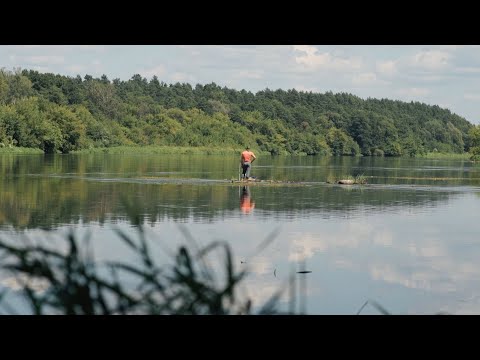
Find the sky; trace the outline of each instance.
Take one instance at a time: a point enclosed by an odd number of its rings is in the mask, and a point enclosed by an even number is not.
[[[294,88],[300,91],[325,92],[329,91],[350,93],[363,98],[383,98],[406,101],[416,101],[445,108],[465,118],[472,123],[480,125],[480,45],[340,45],[115,45],[0,45],[0,67],[11,70],[17,67],[72,76],[88,74],[99,78],[103,73],[110,79],[129,80],[135,73],[150,79],[154,75],[166,83],[186,82],[193,85],[213,83],[239,90],[244,89],[254,92],[268,88],[272,90]]]

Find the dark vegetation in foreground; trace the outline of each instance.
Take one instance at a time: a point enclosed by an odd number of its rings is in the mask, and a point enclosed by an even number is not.
[[[80,240],[71,232],[65,240],[68,245],[68,252],[62,252],[39,246],[15,246],[0,240],[0,250],[3,256],[1,268],[13,274],[22,287],[23,297],[27,300],[31,313],[37,315],[131,315],[136,314],[153,315],[296,315],[294,310],[281,312],[277,308],[278,299],[286,289],[290,292],[290,304],[295,303],[295,295],[290,290],[295,287],[294,273],[290,278],[288,286],[276,292],[270,299],[255,310],[251,299],[238,297],[238,286],[246,276],[246,270],[235,271],[230,246],[226,243],[215,242],[198,251],[194,254],[184,246],[179,247],[172,265],[159,267],[151,256],[149,246],[141,227],[139,241],[135,241],[121,231],[117,232],[120,237],[141,259],[141,266],[136,266],[118,262],[109,262],[105,264],[108,272],[102,270],[102,264],[96,263],[89,249],[89,244]],[[219,248],[224,257],[224,279],[219,279],[205,261],[205,256]],[[9,289],[5,288],[0,294],[0,309],[8,314],[17,313],[5,299]],[[356,314],[358,315],[368,303],[383,314],[390,314],[382,306],[369,299]],[[272,240],[271,234],[260,247],[264,246]],[[122,280],[125,276],[131,279],[127,284]],[[192,237],[184,230],[186,236],[193,241]]]
[[[23,275],[23,292],[30,306],[32,313],[37,315],[52,314],[77,315],[152,314],[202,315],[207,314],[225,315],[230,314],[249,314],[251,310],[251,302],[247,300],[243,302],[236,297],[236,286],[245,276],[245,271],[235,272],[229,247],[225,244],[215,244],[194,255],[185,247],[180,247],[175,257],[174,265],[167,267],[159,267],[150,255],[148,244],[141,231],[140,241],[134,241],[124,234],[119,232],[120,237],[129,245],[142,260],[142,265],[138,267],[124,263],[110,262],[106,264],[110,274],[102,274],[99,264],[94,262],[93,257],[72,233],[68,237],[69,248],[67,253],[34,246],[17,247],[1,242],[0,249],[14,259],[1,266],[16,275]],[[226,277],[224,283],[215,283],[213,275],[203,262],[203,257],[216,248],[223,248],[225,255]],[[257,312],[260,314],[275,313],[273,300]],[[125,276],[133,280],[128,285],[122,280]],[[13,309],[7,304],[1,304],[6,309]]]
[[[429,153],[463,153],[480,145],[480,141],[473,139],[480,130],[465,119],[445,109],[416,102],[409,103],[384,99],[363,99],[347,93],[316,93],[291,90],[265,90],[255,93],[218,86],[214,83],[194,86],[186,83],[167,84],[154,77],[149,80],[137,74],[127,81],[111,80],[105,75],[97,79],[89,75],[72,77],[19,69],[12,72],[2,69],[0,73],[0,148],[22,147],[39,149],[46,153],[67,153],[80,150],[126,146],[208,147],[238,151],[247,143],[256,151],[274,154],[394,156],[417,156]]]
[[[0,268],[3,272],[8,272],[21,282],[23,296],[27,298],[32,314],[97,315],[130,314],[201,315],[254,314],[251,300],[238,295],[238,286],[246,275],[246,270],[235,271],[231,249],[227,243],[214,242],[201,249],[185,227],[180,227],[190,246],[181,246],[174,254],[164,249],[173,260],[172,264],[160,266],[152,256],[151,243],[146,236],[141,217],[127,206],[129,218],[138,229],[138,239],[134,239],[117,228],[116,233],[140,260],[139,265],[133,265],[126,262],[111,261],[104,263],[95,261],[90,245],[90,235],[82,241],[71,231],[65,240],[68,249],[63,251],[33,244],[27,240],[21,247],[0,238]],[[276,304],[283,291],[277,291],[270,300],[255,310],[255,314],[278,314]],[[220,249],[219,257],[224,260],[222,279],[208,263],[207,255]],[[5,300],[5,296],[10,289],[6,288],[0,295],[0,307],[11,313],[16,312]],[[256,248],[260,253],[276,236],[275,230]],[[289,283],[295,282],[293,276]]]
[[[116,228],[117,235],[131,250],[140,261],[135,265],[127,262],[111,261],[101,262],[95,260],[91,245],[91,237],[87,236],[82,240],[75,236],[73,229],[64,239],[63,250],[33,243],[26,238],[21,246],[0,238],[0,268],[3,277],[7,272],[20,286],[21,296],[27,301],[31,314],[88,315],[142,314],[153,315],[202,315],[295,314],[295,272],[291,273],[288,282],[263,304],[255,304],[246,296],[239,295],[239,287],[247,275],[248,267],[236,272],[230,245],[217,241],[201,248],[185,227],[179,227],[190,246],[180,246],[174,253],[163,247],[172,263],[158,265],[152,253],[151,240],[148,240],[138,212],[128,210],[128,217],[138,230],[138,240]],[[0,293],[0,313],[17,314],[17,310],[6,300],[11,288],[5,287]],[[274,241],[278,233],[278,229],[267,236],[257,247],[255,253],[260,253]],[[278,311],[278,301],[286,290],[289,294],[289,311]],[[223,261],[222,269],[215,269],[207,259],[212,252]],[[374,302],[373,306],[383,313],[388,313]]]
[[[247,275],[247,270],[236,271],[230,246],[226,243],[214,242],[200,249],[193,238],[184,227],[180,227],[190,244],[189,248],[180,245],[171,264],[161,266],[157,264],[151,254],[150,246],[142,226],[139,226],[139,239],[135,240],[118,229],[117,234],[141,260],[140,265],[112,261],[104,263],[96,262],[90,247],[89,238],[80,241],[72,231],[64,240],[68,247],[67,251],[61,251],[42,246],[28,245],[16,246],[0,238],[1,273],[10,272],[20,285],[22,297],[27,300],[31,314],[40,315],[256,315],[287,315],[306,314],[294,310],[296,294],[291,290],[295,288],[295,273],[291,273],[288,283],[276,292],[270,299],[260,306],[247,297],[239,296],[239,286]],[[220,249],[218,254],[224,261],[222,277],[209,266],[206,259],[208,254]],[[0,314],[19,314],[6,299],[10,288],[5,288],[0,294]],[[384,307],[373,300],[367,300],[355,314],[359,315],[368,304],[383,315],[391,315]],[[286,290],[290,295],[288,311],[278,311],[278,300]],[[259,253],[272,242],[276,235],[275,230],[256,248]],[[302,274],[312,271],[297,271]]]

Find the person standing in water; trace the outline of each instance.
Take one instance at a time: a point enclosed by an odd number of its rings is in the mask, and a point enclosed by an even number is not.
[[[242,152],[241,156],[240,163],[242,167],[242,179],[251,180],[253,179],[250,176],[251,168],[252,164],[256,159],[256,158],[255,154],[251,151],[250,150],[249,146],[246,146],[246,150]]]

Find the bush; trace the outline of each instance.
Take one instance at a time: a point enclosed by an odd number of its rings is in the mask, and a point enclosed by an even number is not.
[[[139,225],[139,240],[135,240],[117,229],[117,234],[141,260],[141,267],[119,262],[96,263],[86,244],[79,241],[72,231],[65,240],[68,244],[68,250],[64,252],[40,246],[16,246],[0,240],[0,248],[5,256],[1,266],[3,270],[12,271],[23,287],[22,291],[30,306],[32,313],[37,315],[48,314],[78,315],[149,314],[207,315],[254,314],[252,300],[238,297],[238,286],[246,276],[246,270],[237,272],[234,268],[232,252],[228,243],[215,242],[194,253],[185,246],[181,246],[176,253],[173,264],[160,267],[152,256],[143,228]],[[222,250],[225,265],[223,282],[214,275],[204,260],[208,254],[217,249]],[[276,303],[283,291],[279,291],[256,312],[256,314],[277,314]],[[1,305],[7,308],[4,297],[6,291],[0,293]],[[274,232],[260,247],[271,241],[275,234]],[[188,239],[193,240],[186,230],[182,228]]]

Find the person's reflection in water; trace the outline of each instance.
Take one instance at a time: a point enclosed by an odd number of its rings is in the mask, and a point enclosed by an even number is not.
[[[243,186],[242,193],[240,199],[240,208],[242,212],[242,213],[247,214],[251,213],[255,206],[255,204],[251,197],[250,188],[249,186]]]

